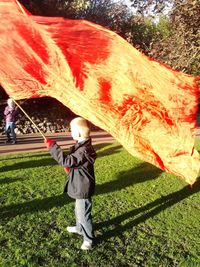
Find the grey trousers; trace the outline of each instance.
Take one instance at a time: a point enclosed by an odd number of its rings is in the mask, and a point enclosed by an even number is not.
[[[94,238],[94,235],[92,221],[92,217],[91,213],[92,207],[92,200],[90,199],[76,199],[75,206],[76,225],[77,230],[83,237],[85,242],[86,241],[92,242]]]

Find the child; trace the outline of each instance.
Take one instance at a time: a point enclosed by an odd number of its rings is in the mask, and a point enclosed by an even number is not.
[[[15,128],[15,124],[16,118],[18,114],[18,111],[16,109],[15,104],[12,99],[8,99],[7,104],[9,105],[5,108],[4,112],[6,124],[5,130],[7,135],[7,137],[6,143],[8,143],[12,142],[13,145],[14,144],[16,143],[16,135],[14,130]],[[12,141],[11,140],[12,138]]]
[[[75,233],[79,234],[83,236],[83,242],[81,248],[83,250],[87,250],[92,248],[92,244],[94,237],[93,229],[91,212],[92,208],[92,201],[91,196],[94,194],[95,186],[94,163],[96,158],[96,154],[93,147],[92,147],[90,135],[90,130],[86,120],[80,117],[77,117],[70,122],[72,138],[77,141],[75,145],[70,148],[69,155],[65,156],[62,150],[54,141],[47,139],[46,138],[45,143],[50,152],[52,156],[58,163],[64,167],[65,171],[69,171],[68,176],[68,180],[63,191],[68,193],[71,198],[76,199],[75,204],[75,208],[76,226],[67,227],[67,231],[71,233]]]

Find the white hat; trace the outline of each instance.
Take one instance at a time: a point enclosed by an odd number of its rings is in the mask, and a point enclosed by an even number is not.
[[[7,100],[8,106],[13,108],[15,105],[14,101],[10,98]]]

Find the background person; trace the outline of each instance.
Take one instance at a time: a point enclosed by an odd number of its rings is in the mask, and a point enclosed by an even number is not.
[[[15,144],[16,142],[15,124],[18,113],[17,109],[13,100],[12,99],[8,99],[7,102],[8,105],[6,107],[4,111],[5,120],[6,124],[5,129],[7,136],[7,138],[6,143],[10,143]]]

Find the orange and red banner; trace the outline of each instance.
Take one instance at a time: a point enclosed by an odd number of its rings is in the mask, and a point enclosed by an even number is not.
[[[50,96],[57,99],[77,114],[85,118],[111,134],[134,156],[153,164],[161,169],[179,176],[190,184],[194,183],[198,175],[200,164],[198,152],[194,148],[194,142],[196,127],[196,117],[198,102],[198,93],[197,78],[173,70],[143,55],[117,34],[98,25],[82,20],[71,20],[55,17],[49,17],[33,16],[16,1],[0,0],[0,13],[1,17],[0,32],[0,82],[8,94],[16,100],[20,99]]]

